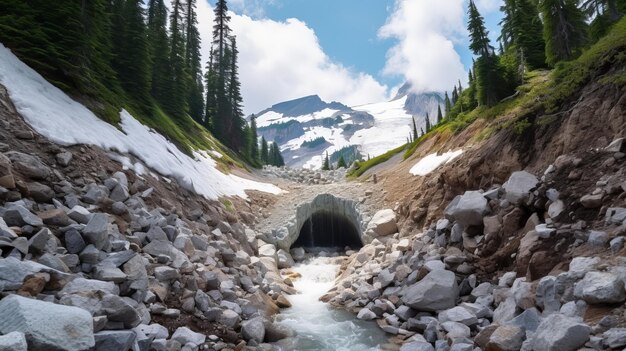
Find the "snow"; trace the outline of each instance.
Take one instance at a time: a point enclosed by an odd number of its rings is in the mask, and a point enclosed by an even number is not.
[[[373,157],[380,155],[390,150],[398,147],[406,143],[406,139],[412,132],[412,116],[405,111],[404,106],[406,101],[406,97],[392,101],[359,106],[353,107],[354,110],[366,112],[373,116],[375,120],[374,126],[370,128],[357,131],[349,141],[350,144],[357,145],[361,145],[361,151],[364,155],[369,154]]]
[[[88,109],[68,96],[22,62],[0,43],[0,81],[7,89],[18,111],[35,130],[52,141],[64,145],[88,144],[94,145],[118,155],[113,157],[125,167],[143,175],[146,171],[143,163],[163,176],[175,178],[184,186],[210,199],[215,199],[221,196],[238,196],[246,198],[245,190],[257,190],[276,194],[282,192],[279,188],[271,184],[262,183],[222,173],[216,167],[216,162],[207,151],[193,151],[193,158],[183,153],[163,136],[143,125],[123,109],[120,114],[120,130],[98,118]],[[131,154],[142,161],[133,163],[130,158],[119,153]]]
[[[454,151],[449,151],[440,155],[436,153],[430,154],[421,159],[411,168],[409,172],[413,175],[418,176],[425,176],[432,172],[442,165],[452,161],[463,153],[462,149]]]
[[[309,114],[295,117],[286,117],[282,114],[274,111],[269,111],[257,117],[257,128],[267,127],[273,124],[286,123],[293,120],[303,123],[309,122],[318,119],[328,118],[332,116],[339,111],[334,109],[326,108],[326,109]]]

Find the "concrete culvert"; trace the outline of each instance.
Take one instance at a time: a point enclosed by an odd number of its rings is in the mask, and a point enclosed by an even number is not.
[[[353,222],[342,214],[338,214],[327,210],[322,210],[314,213],[303,224],[298,237],[292,247],[327,247],[340,248],[349,247],[355,249],[361,248],[363,245],[359,233]]]

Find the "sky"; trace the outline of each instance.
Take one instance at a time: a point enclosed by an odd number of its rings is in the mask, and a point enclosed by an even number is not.
[[[468,47],[466,24],[468,0],[228,0],[228,7],[232,11],[231,27],[237,39],[244,108],[246,114],[256,113],[276,103],[315,94],[327,101],[338,101],[352,106],[389,100],[404,82],[410,81],[415,92],[451,90],[458,80],[465,84],[472,57]],[[215,0],[198,0],[199,29],[201,33],[203,59],[207,60],[212,35],[213,7]],[[479,10],[484,17],[494,45],[499,32],[498,23],[501,17],[499,10],[502,0],[475,0]]]

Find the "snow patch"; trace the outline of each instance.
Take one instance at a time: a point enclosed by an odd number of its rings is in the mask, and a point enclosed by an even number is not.
[[[144,126],[126,111],[122,110],[120,114],[121,119],[120,130],[100,119],[84,106],[72,99],[22,62],[0,43],[0,81],[7,89],[12,100],[18,111],[36,131],[56,143],[64,145],[87,144],[94,145],[111,152],[132,154],[148,166],[162,175],[177,179],[183,186],[213,200],[221,196],[239,196],[246,198],[245,190],[257,190],[276,194],[282,192],[279,188],[271,184],[257,182],[232,175],[221,173],[216,167],[216,162],[207,151],[195,151],[192,158],[182,152],[162,135]],[[125,167],[143,175],[146,171],[142,163],[138,162],[133,163],[127,156],[118,155],[115,159]]]
[[[436,153],[430,154],[421,159],[411,168],[409,172],[413,175],[418,176],[425,176],[432,172],[442,165],[447,163],[453,160],[462,154],[464,150],[460,149],[455,151],[449,151],[440,155]]]

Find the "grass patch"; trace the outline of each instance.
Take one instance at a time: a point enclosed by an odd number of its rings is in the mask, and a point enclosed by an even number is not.
[[[406,144],[397,148],[390,150],[383,154],[370,159],[366,161],[355,161],[354,168],[347,173],[347,176],[355,178],[360,176],[368,170],[373,167],[377,165],[385,162],[395,155],[401,152],[406,148],[407,144]]]
[[[234,212],[235,210],[233,203],[229,200],[226,198],[222,197],[221,196],[220,201],[226,210],[230,212]]]

